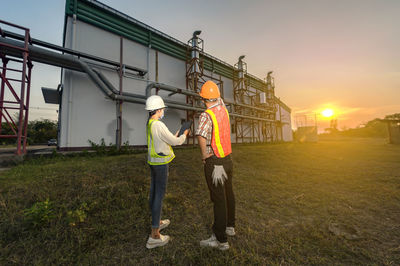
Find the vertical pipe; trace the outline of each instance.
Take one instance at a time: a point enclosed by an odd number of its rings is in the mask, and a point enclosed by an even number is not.
[[[159,80],[158,64],[158,52],[156,49],[155,54],[155,81],[158,82]],[[158,87],[156,90],[156,95],[158,95],[159,89]]]
[[[73,103],[72,99],[73,85],[73,76],[74,72],[70,71],[69,79],[68,98],[67,124],[67,131],[66,144],[67,148],[71,143],[71,125],[72,121]],[[77,19],[76,14],[73,14],[72,22],[71,39],[71,49],[75,51],[76,35]]]
[[[1,135],[2,127],[3,109],[4,94],[5,88],[5,81],[3,78],[1,83],[0,100],[0,133]],[[6,78],[6,71],[7,63],[8,59],[3,58],[3,70],[2,70],[4,78]]]
[[[245,56],[243,56],[243,55],[239,57],[238,64],[238,69],[239,87],[239,102],[245,103],[244,102],[244,93],[246,90],[246,86],[244,78],[245,78],[244,74],[245,69],[244,68],[244,62],[241,60],[243,60]]]
[[[192,51],[191,52],[192,67],[192,71],[193,73],[197,73],[200,71],[199,62],[199,54],[200,56],[199,49],[199,39],[196,34],[193,34],[193,38],[191,40]]]
[[[116,145],[119,150],[121,148],[122,138],[122,106],[123,102],[124,101],[121,100],[117,101],[117,124],[116,141]],[[121,35],[120,40],[120,58],[119,77],[119,95],[122,95],[123,89],[123,38]]]
[[[28,80],[27,89],[25,111],[24,130],[23,149],[23,153],[26,154],[27,135],[28,120],[29,112],[30,95],[31,79],[31,71],[33,66],[31,62],[28,62]]]
[[[223,76],[219,75],[220,87],[221,98],[224,98],[224,91],[222,77]]]
[[[147,82],[146,83],[148,86],[150,78],[149,75],[150,62],[150,58],[151,42],[151,31],[149,34],[149,44],[147,48],[147,55],[146,62],[147,66],[146,71],[147,69],[147,75],[146,73],[147,79],[146,78]]]

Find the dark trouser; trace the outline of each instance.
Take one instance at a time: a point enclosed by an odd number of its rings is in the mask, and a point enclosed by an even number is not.
[[[205,176],[210,193],[210,198],[213,203],[214,207],[214,221],[212,229],[216,237],[219,242],[227,242],[226,227],[235,227],[235,200],[232,185],[233,164],[230,156],[223,158],[217,158],[216,156],[212,156],[207,159],[204,168],[205,172]],[[223,185],[221,183],[213,184],[212,175],[214,169],[214,165],[223,165],[228,178]]]
[[[163,165],[149,165],[151,170],[151,183],[150,188],[149,205],[152,217],[152,228],[159,228],[160,218],[161,220],[162,205],[162,201],[165,194],[167,184],[169,164]]]

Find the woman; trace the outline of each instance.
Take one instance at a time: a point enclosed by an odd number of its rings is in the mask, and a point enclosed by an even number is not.
[[[171,146],[180,145],[185,142],[188,131],[187,129],[180,137],[177,137],[178,132],[174,135],[170,132],[164,123],[160,121],[164,116],[164,110],[166,107],[161,97],[157,95],[152,95],[146,101],[146,105],[145,109],[149,112],[149,117],[147,125],[148,164],[149,164],[151,171],[151,181],[149,203],[152,217],[151,228],[151,234],[147,242],[146,247],[149,249],[165,245],[170,240],[169,236],[160,234],[160,231],[168,226],[170,222],[168,219],[164,220],[161,220],[162,201],[166,190],[169,164],[175,157],[174,153]]]

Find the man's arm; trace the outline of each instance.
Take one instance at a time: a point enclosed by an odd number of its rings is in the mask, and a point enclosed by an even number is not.
[[[208,154],[207,151],[207,136],[208,132],[212,126],[212,122],[208,115],[204,112],[200,114],[198,127],[195,134],[197,137],[199,145],[201,150],[202,158],[203,163],[205,163],[205,159],[213,155],[214,154]]]
[[[206,140],[205,138],[201,136],[197,136],[202,156],[202,158],[203,160],[206,156],[207,158],[206,145]]]
[[[199,135],[200,136],[197,136],[202,156],[202,160],[204,164],[205,162],[205,160],[213,155],[214,154],[211,154],[207,153],[206,142],[206,138],[203,137]]]

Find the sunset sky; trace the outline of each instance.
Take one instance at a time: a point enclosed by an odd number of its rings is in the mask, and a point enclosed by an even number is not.
[[[228,1],[196,1],[174,0],[166,1],[102,0],[102,2],[176,38],[186,43],[194,30],[202,30],[201,36],[204,40],[205,51],[231,64],[236,64],[238,56],[245,54],[249,73],[264,78],[268,71],[274,71],[276,86],[276,95],[292,109],[292,115],[317,112],[320,129],[327,127],[330,119],[318,114],[327,108],[333,109],[340,128],[354,127],[371,119],[400,111],[400,0],[324,0]],[[0,18],[30,28],[32,37],[61,45],[64,19],[64,0],[6,0],[1,3]],[[38,64],[34,65],[31,119],[44,118],[56,119],[55,105],[45,105],[39,87],[56,87],[59,82],[59,69]]]

